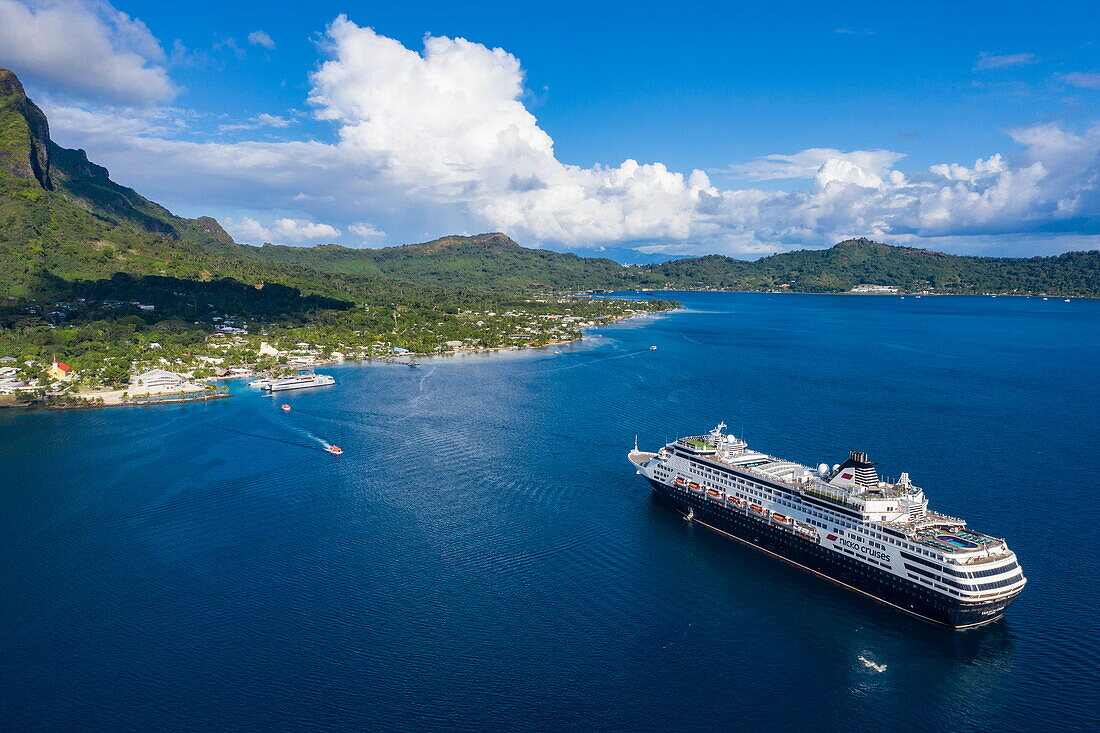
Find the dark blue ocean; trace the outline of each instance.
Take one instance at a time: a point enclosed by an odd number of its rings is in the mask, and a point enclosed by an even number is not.
[[[0,724],[5,730],[356,729],[800,730],[1003,731],[1100,727],[1100,548],[1093,531],[1100,500],[1100,301],[977,297],[874,297],[682,293],[685,310],[601,328],[581,344],[541,351],[425,360],[420,368],[351,364],[327,369],[337,386],[268,399],[236,382],[234,399],[205,404],[45,413],[0,412]],[[624,459],[636,436],[644,449],[722,421],[760,450],[813,465],[841,461],[850,449],[865,449],[888,476],[908,470],[939,510],[1010,542],[1031,582],[1001,623],[963,633],[925,624],[692,525],[658,504]],[[321,451],[322,440],[344,447],[340,458]]]

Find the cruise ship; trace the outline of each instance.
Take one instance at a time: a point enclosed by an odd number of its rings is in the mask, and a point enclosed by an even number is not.
[[[276,392],[324,386],[332,385],[336,383],[332,376],[323,374],[316,374],[309,372],[273,380],[266,384],[261,385],[262,389],[272,392]]]
[[[723,432],[725,423],[706,434],[681,438],[652,453],[635,448],[627,455],[636,472],[647,479],[657,497],[690,520],[845,587],[922,619],[959,629],[984,625],[999,619],[1027,582],[1015,557],[1005,541],[968,528],[964,520],[931,511],[924,493],[905,472],[895,481],[883,480],[865,452],[853,451],[844,463],[812,468],[752,450],[744,441]]]

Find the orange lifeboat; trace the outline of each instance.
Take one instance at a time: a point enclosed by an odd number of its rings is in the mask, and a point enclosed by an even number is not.
[[[291,409],[290,405],[288,404],[282,404],[280,408],[284,411],[290,411]]]
[[[744,505],[744,501],[740,499],[735,497],[731,497],[731,499],[732,503],[738,506],[742,506]]]
[[[676,484],[683,485],[687,483],[686,481],[687,480],[682,477],[678,477],[674,480]]]
[[[788,525],[793,523],[792,519],[781,514],[776,512],[775,511],[772,515],[773,522],[774,521],[781,524]]]
[[[765,510],[760,505],[750,504],[749,507],[751,510],[758,514],[766,514]]]
[[[688,487],[692,490],[698,492],[702,491],[702,487],[698,484],[694,482],[689,482]]]
[[[331,445],[324,449],[331,454],[336,455],[342,455],[344,451],[339,446]]]
[[[716,490],[712,488],[711,489],[707,489],[707,494],[712,497],[717,498],[721,497],[721,493]]]

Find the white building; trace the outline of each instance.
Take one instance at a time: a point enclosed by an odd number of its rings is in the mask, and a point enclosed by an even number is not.
[[[134,376],[131,380],[131,389],[148,391],[153,390],[160,391],[179,388],[183,386],[185,380],[180,374],[162,369],[152,369],[142,374]]]
[[[853,294],[896,294],[900,292],[900,288],[896,286],[869,284],[861,284],[848,291]]]

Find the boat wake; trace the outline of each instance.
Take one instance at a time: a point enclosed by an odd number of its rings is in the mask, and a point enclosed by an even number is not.
[[[858,658],[864,665],[866,667],[880,673],[885,672],[888,666],[884,664],[877,664],[862,655],[858,656]]]
[[[636,356],[643,353],[647,353],[650,349],[648,348],[641,349],[618,355],[605,357],[599,357],[583,363],[562,367],[547,369],[535,373],[541,375],[568,370],[591,366],[608,361],[618,359]]]
[[[424,385],[427,380],[433,375],[437,368],[438,367],[433,366],[430,370],[423,374],[418,384],[419,392],[423,393],[424,389]]]
[[[249,437],[281,443],[288,445],[314,450],[315,446],[305,443],[287,440],[272,436],[246,432],[222,425],[218,425],[219,428],[241,435]]]
[[[302,436],[320,445],[323,450],[328,450],[333,447],[332,444],[307,429],[301,428],[295,428]]]

